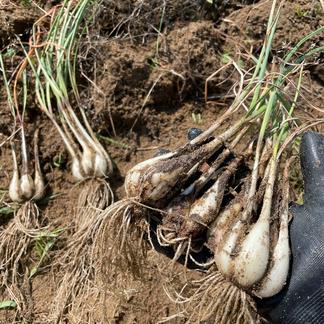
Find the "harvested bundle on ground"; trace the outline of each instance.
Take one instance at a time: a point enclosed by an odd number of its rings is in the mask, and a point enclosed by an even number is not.
[[[18,72],[12,84],[8,81],[4,64],[1,53],[0,54],[0,65],[7,94],[7,101],[13,117],[13,134],[10,139],[12,156],[13,170],[8,192],[11,200],[16,206],[13,218],[8,222],[0,232],[0,272],[1,290],[6,290],[6,293],[16,300],[18,309],[23,317],[26,318],[28,312],[30,312],[29,305],[25,305],[26,297],[23,291],[29,284],[30,269],[26,266],[30,257],[29,253],[31,252],[35,239],[47,230],[43,227],[43,221],[36,202],[44,197],[45,189],[45,185],[41,170],[38,151],[39,129],[36,129],[34,136],[34,168],[31,167],[29,146],[26,141],[25,132],[25,123],[24,119],[27,106],[27,83],[26,74],[21,74]],[[17,133],[20,134],[20,142],[21,158],[19,162],[17,156],[17,143],[15,142]],[[17,80],[22,78],[22,100],[18,99]]]
[[[31,69],[35,84],[35,93],[40,110],[45,113],[58,131],[71,158],[71,166],[72,174],[76,182],[80,182],[83,187],[75,211],[73,233],[62,255],[58,256],[56,261],[61,265],[61,275],[58,281],[57,295],[53,303],[51,315],[53,321],[61,322],[64,318],[68,318],[71,312],[81,321],[82,317],[87,311],[84,307],[78,308],[78,300],[83,300],[97,289],[94,285],[94,279],[99,260],[93,258],[93,244],[96,239],[97,229],[101,221],[101,213],[113,200],[113,193],[107,180],[112,175],[113,165],[109,155],[98,140],[87,118],[79,93],[76,78],[80,41],[88,23],[92,16],[92,7],[97,1],[83,0],[81,1],[65,1],[60,5],[54,7],[34,24],[33,31],[28,50],[24,49],[26,56],[25,64],[27,69]],[[75,103],[77,110],[72,108]]]

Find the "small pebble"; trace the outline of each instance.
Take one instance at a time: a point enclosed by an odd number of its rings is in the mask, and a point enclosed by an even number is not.
[[[188,130],[187,137],[189,141],[190,141],[197,137],[198,136],[202,133],[203,133],[203,130],[198,128],[191,128]]]

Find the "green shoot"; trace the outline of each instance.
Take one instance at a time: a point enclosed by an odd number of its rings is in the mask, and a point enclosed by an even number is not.
[[[201,113],[192,113],[192,118],[193,122],[197,124],[201,124],[202,122],[202,118]]]
[[[30,271],[29,278],[33,277],[36,273],[38,273],[42,264],[43,264],[49,253],[54,246],[60,234],[63,230],[64,229],[56,229],[56,230],[49,232],[44,232],[40,233],[36,236],[34,240],[35,242],[35,251],[37,255],[38,259],[37,263],[36,264]]]
[[[124,143],[123,143],[120,141],[115,140],[110,137],[101,135],[98,134],[97,137],[102,140],[117,147],[123,148],[125,149],[129,149],[130,147],[130,146]]]
[[[87,21],[92,0],[83,0],[76,3],[72,1],[65,1],[54,19],[50,29],[47,35],[45,47],[35,47],[33,53],[36,59],[36,63],[25,50],[27,60],[35,78],[35,90],[37,99],[41,110],[46,113],[57,129],[61,136],[68,151],[72,158],[72,172],[77,180],[82,180],[86,177],[93,176],[104,177],[108,175],[112,172],[112,163],[108,155],[98,140],[89,123],[81,103],[76,80],[76,71],[79,43],[85,28],[81,28],[81,24]],[[70,89],[71,89],[82,117],[81,122],[72,107]],[[36,24],[33,28],[33,41],[36,46],[39,42],[40,26]],[[52,108],[53,97],[56,101],[56,110]]]
[[[161,16],[158,30],[157,31],[158,36],[157,34],[156,49],[156,57],[158,57],[159,48],[160,42],[160,37],[161,37],[160,35],[162,30],[163,22],[165,14],[165,2],[164,5],[162,8]]]
[[[60,153],[54,157],[53,160],[53,164],[56,168],[60,169],[64,169],[63,168],[66,163],[66,158],[63,153]]]
[[[295,8],[295,13],[298,18],[303,18],[307,16],[308,14],[308,12],[302,9],[303,8],[299,5],[298,4]]]
[[[1,302],[0,303],[0,310],[13,309],[17,308],[17,303],[13,300],[6,300]]]

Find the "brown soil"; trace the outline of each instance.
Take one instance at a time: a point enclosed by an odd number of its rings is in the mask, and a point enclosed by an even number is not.
[[[208,104],[204,100],[206,79],[223,65],[224,53],[238,59],[241,53],[258,53],[265,35],[266,23],[271,1],[231,1],[224,7],[218,4],[218,9],[212,12],[210,7],[198,5],[199,1],[166,1],[164,16],[160,1],[144,1],[142,6],[138,9],[134,0],[104,3],[94,28],[94,35],[90,35],[90,43],[84,44],[89,59],[82,62],[81,68],[95,83],[94,87],[80,75],[83,99],[94,130],[102,136],[102,142],[116,164],[115,174],[111,180],[111,185],[118,198],[124,197],[123,179],[130,167],[152,156],[161,148],[174,148],[187,141],[186,134],[190,127],[207,128],[232,102],[231,87],[239,76],[226,69],[208,83]],[[47,194],[51,199],[40,207],[46,224],[54,228],[65,228],[45,262],[39,274],[33,278],[30,297],[33,305],[33,311],[30,317],[32,323],[48,323],[48,311],[55,289],[57,266],[51,264],[52,257],[64,249],[69,237],[80,186],[75,186],[70,175],[68,157],[60,138],[51,123],[32,106],[28,118],[27,139],[30,143],[37,124],[41,129],[40,155],[42,168],[48,185]],[[167,297],[161,285],[160,265],[165,264],[169,258],[151,251],[148,258],[146,280],[140,281],[126,280],[125,289],[117,296],[108,292],[108,303],[98,306],[106,315],[104,323],[155,323],[162,318],[177,313],[178,309]],[[320,1],[292,0],[284,3],[272,54],[279,58],[304,35],[324,24]],[[9,46],[15,51],[17,46],[14,34],[19,34],[25,42],[32,24],[42,13],[31,1],[0,1],[0,49]],[[306,66],[307,73],[304,82],[303,96],[298,104],[298,114],[306,120],[321,115],[320,111],[309,106],[320,107],[323,96],[323,63]],[[11,154],[7,138],[10,134],[13,121],[6,103],[5,91],[0,82],[0,189],[7,190],[12,172]],[[15,310],[0,311],[0,324],[15,321]],[[8,224],[10,217],[0,214],[0,230]],[[6,59],[6,63],[15,66],[15,56]],[[65,160],[59,168],[55,162],[60,156]],[[305,45],[309,46],[323,41],[318,38]],[[156,31],[162,19],[162,30],[159,36]],[[0,302],[10,297],[5,293],[0,296]],[[179,316],[173,323],[180,323],[185,320]],[[318,63],[323,57],[317,55]],[[10,201],[6,195],[3,201]],[[188,275],[198,277],[198,273]]]

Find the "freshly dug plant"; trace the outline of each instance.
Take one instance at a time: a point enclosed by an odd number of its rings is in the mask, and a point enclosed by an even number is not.
[[[216,245],[217,246],[221,243],[225,234],[229,227],[233,225],[239,214],[242,213],[246,204],[245,195],[247,195],[250,184],[250,174],[244,178],[242,186],[240,192],[236,194],[235,198],[217,215],[215,217],[214,221],[210,225],[208,229],[208,243],[212,242],[212,246]],[[258,189],[254,198],[254,211],[257,206],[261,204],[263,198],[268,177],[269,168],[267,168],[271,155],[271,142],[268,140],[265,144],[261,157],[259,165],[258,183],[259,183]]]
[[[23,97],[20,103],[17,97],[17,81],[21,76],[18,72],[13,87],[8,81],[4,64],[1,52],[0,55],[0,67],[2,71],[4,84],[7,94],[7,101],[13,117],[13,134],[11,137],[11,147],[13,166],[13,172],[8,191],[9,197],[13,203],[17,205],[13,216],[0,232],[0,277],[2,289],[14,295],[19,310],[23,317],[27,307],[25,304],[22,289],[28,282],[29,271],[26,263],[29,258],[28,254],[32,248],[36,237],[46,229],[42,225],[43,221],[36,202],[44,197],[45,187],[40,165],[38,147],[38,141],[39,129],[36,130],[34,136],[34,171],[31,170],[29,155],[29,148],[25,136],[25,125],[24,118],[26,110],[27,100],[27,83],[26,74],[22,74],[22,91]],[[15,138],[17,133],[20,133],[21,161],[21,169],[17,157]],[[22,112],[19,106],[22,105]]]
[[[12,150],[14,169],[12,178],[9,189],[9,196],[12,201],[21,205],[15,213],[14,217],[0,234],[1,262],[0,266],[3,284],[6,282],[16,282],[18,278],[18,268],[20,264],[20,259],[24,257],[31,246],[35,237],[44,229],[41,226],[41,221],[38,208],[35,202],[43,197],[44,193],[44,183],[39,165],[38,157],[35,157],[35,163],[34,180],[28,171],[20,176],[14,143],[12,145]],[[35,137],[35,148],[37,145],[37,134]],[[23,167],[23,172],[26,172],[26,168]]]
[[[41,111],[46,114],[57,130],[71,158],[71,164],[72,174],[76,182],[81,182],[82,187],[73,219],[74,223],[72,228],[73,234],[62,254],[57,256],[57,263],[61,265],[60,272],[60,277],[50,316],[54,322],[60,322],[72,316],[79,321],[84,320],[83,316],[87,311],[84,307],[80,308],[78,300],[82,300],[97,290],[94,284],[99,261],[93,257],[93,247],[102,218],[101,213],[113,200],[113,193],[107,180],[112,175],[113,169],[113,164],[108,154],[98,140],[88,121],[80,97],[76,80],[79,48],[83,33],[92,17],[91,6],[98,2],[90,0],[84,0],[78,1],[66,0],[47,13],[34,24],[33,31],[28,50],[24,49],[26,57],[24,67],[31,71],[34,78],[37,103]],[[78,106],[78,112],[73,109],[73,102]]]
[[[215,248],[215,262],[218,268],[226,277],[231,277],[240,286],[245,287],[249,287],[263,278],[265,272],[268,264],[270,249],[270,227],[274,187],[276,176],[276,166],[277,162],[272,158],[270,162],[269,172],[263,200],[261,212],[256,222],[251,227],[252,212],[246,213],[244,209],[240,216],[239,216],[230,229],[228,229],[229,234],[224,233],[221,243]],[[285,202],[288,210],[288,196]]]

